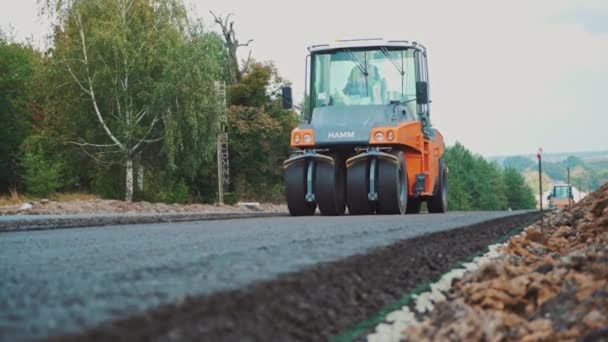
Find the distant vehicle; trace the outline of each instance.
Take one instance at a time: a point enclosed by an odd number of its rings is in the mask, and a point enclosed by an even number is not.
[[[575,203],[574,197],[573,195],[572,186],[567,184],[559,184],[555,185],[547,198],[549,202],[549,208],[559,208],[561,209],[566,208]]]
[[[316,45],[309,48],[310,55],[307,59],[307,86],[309,95],[305,97],[305,121],[291,132],[291,145],[296,151],[283,165],[285,171],[287,203],[291,215],[313,215],[317,205],[322,215],[339,215],[344,213],[347,205],[350,214],[392,214],[419,213],[422,201],[426,201],[430,213],[442,213],[447,211],[447,167],[442,158],[444,150],[443,136],[430,124],[430,98],[426,48],[415,42],[373,39],[342,41],[329,45]],[[283,104],[285,108],[292,108],[291,88],[285,87],[283,91]]]

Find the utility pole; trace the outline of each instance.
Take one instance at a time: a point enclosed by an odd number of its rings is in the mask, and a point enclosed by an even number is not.
[[[218,188],[218,200],[219,204],[224,204],[224,185],[229,186],[229,165],[228,142],[228,133],[226,132],[227,116],[226,87],[224,82],[216,81],[216,89],[218,94],[222,99],[220,118],[220,130],[217,139],[217,154]]]
[[[567,181],[569,194],[568,195],[568,204],[569,208],[572,204],[572,200],[573,196],[572,186],[570,180],[570,169],[568,166],[567,171]]]
[[[538,162],[539,182],[539,197],[540,211],[543,211],[543,199],[542,178],[542,153],[543,151],[541,147],[539,147],[537,155]]]

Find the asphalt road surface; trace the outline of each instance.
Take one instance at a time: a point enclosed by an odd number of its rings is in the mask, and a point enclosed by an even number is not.
[[[301,270],[321,262],[334,261],[423,234],[448,230],[496,218],[512,215],[519,212],[466,212],[468,213],[428,214],[399,216],[283,217],[176,223],[79,228],[56,230],[0,233],[0,340],[14,341],[35,339],[53,335],[83,331],[105,321],[128,316],[168,303],[180,302],[187,296],[211,294],[221,290],[237,289],[257,281],[271,279],[282,273]]]

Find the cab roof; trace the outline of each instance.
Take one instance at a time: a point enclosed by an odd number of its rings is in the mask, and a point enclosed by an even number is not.
[[[338,40],[331,44],[319,44],[308,47],[309,52],[313,53],[318,52],[344,48],[355,48],[378,47],[398,47],[411,48],[426,52],[426,48],[421,44],[414,41],[398,40],[389,40],[378,38],[373,38],[371,39],[360,39]]]

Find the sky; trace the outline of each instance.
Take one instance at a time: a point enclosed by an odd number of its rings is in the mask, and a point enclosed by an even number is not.
[[[428,51],[432,107],[431,118],[433,126],[441,132],[449,145],[458,140],[473,151],[487,156],[535,153],[539,146],[546,152],[569,152],[595,150],[608,150],[608,64],[608,0],[521,0],[499,1],[477,0],[443,1],[377,0],[370,2],[308,0],[304,1],[186,0],[192,17],[202,17],[208,29],[215,30],[210,10],[217,14],[234,13],[236,32],[241,41],[255,39],[251,45],[252,56],[259,61],[273,60],[282,75],[293,83],[294,95],[302,93],[304,86],[306,47],[313,44],[333,42],[338,39],[373,38],[418,41],[425,45]],[[43,36],[49,32],[50,23],[38,15],[36,0],[0,1],[0,27],[11,32],[18,41],[31,37],[36,44],[45,46]],[[244,59],[250,50],[241,48],[240,55]]]

